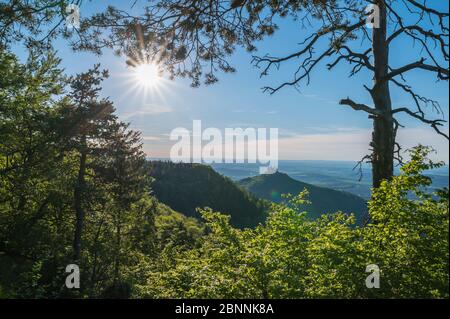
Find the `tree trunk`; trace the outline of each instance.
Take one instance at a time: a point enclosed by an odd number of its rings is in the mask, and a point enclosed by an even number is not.
[[[83,229],[83,225],[85,213],[82,204],[82,198],[84,190],[85,184],[86,157],[86,151],[83,150],[80,155],[80,162],[77,183],[75,187],[74,194],[74,203],[76,214],[76,224],[74,238],[73,246],[74,252],[74,261],[79,261],[81,252],[81,238]]]
[[[373,28],[373,49],[375,73],[374,80],[374,86],[371,93],[375,108],[382,112],[382,116],[373,116],[373,128],[372,141],[371,145],[373,150],[372,161],[373,187],[379,187],[382,181],[390,179],[393,175],[394,159],[395,134],[393,117],[391,113],[392,107],[389,86],[389,81],[385,80],[389,70],[389,47],[386,41],[387,35],[387,16],[386,7],[384,1],[377,1],[380,11],[380,21],[379,28]]]
[[[98,228],[95,236],[93,245],[94,249],[93,266],[91,277],[91,289],[93,293],[96,283],[97,279],[98,261],[98,255],[99,251],[98,247],[98,243],[104,221],[103,217]]]
[[[114,282],[115,286],[119,281],[120,277],[120,271],[121,251],[121,212],[119,209],[116,215],[116,245],[115,252],[114,273]]]

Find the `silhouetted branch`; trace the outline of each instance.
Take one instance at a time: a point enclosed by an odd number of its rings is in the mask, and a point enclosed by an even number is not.
[[[425,118],[425,116],[417,112],[414,112],[409,109],[405,107],[401,108],[393,109],[392,114],[403,112],[417,119],[426,124],[428,124],[439,134],[443,136],[447,139],[449,139],[449,136],[440,130],[439,127],[444,125],[442,124],[446,122],[447,121],[438,119],[436,120],[430,120]]]
[[[421,69],[437,73],[438,78],[442,80],[448,80],[449,78],[449,70],[438,66],[423,63],[427,59],[423,58],[422,57],[419,61],[411,63],[402,67],[397,69],[393,69],[387,76],[386,79],[388,80],[412,70],[417,69]]]
[[[363,111],[370,114],[378,116],[382,116],[382,112],[381,111],[370,107],[364,104],[357,103],[352,100],[349,98],[345,99],[340,100],[339,104],[341,105],[345,105],[349,106],[353,109],[359,111]]]

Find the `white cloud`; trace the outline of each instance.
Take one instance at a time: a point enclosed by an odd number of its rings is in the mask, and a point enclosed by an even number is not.
[[[411,148],[419,144],[430,146],[434,148],[437,152],[437,154],[430,157],[436,160],[442,160],[449,164],[449,141],[442,136],[437,134],[433,129],[429,128],[407,128],[405,129],[400,129],[398,135],[398,140],[402,147],[406,149]],[[448,134],[448,128],[446,133]]]
[[[360,130],[359,132],[347,133],[307,134],[303,134],[279,139],[279,149],[280,159],[316,160],[359,160],[368,150],[368,143],[370,136],[370,131]]]
[[[142,140],[145,141],[160,141],[165,139],[161,136],[142,136]]]
[[[169,113],[173,111],[171,107],[169,106],[157,104],[148,104],[132,112],[124,113],[120,115],[121,119],[126,120],[137,116],[154,115],[166,113]]]
[[[279,159],[304,160],[331,160],[356,161],[360,159],[369,152],[369,144],[372,132],[370,129],[345,128],[334,131],[314,134],[296,134],[284,132],[279,135]],[[426,128],[399,129],[398,140],[404,149],[408,149],[420,144],[431,146],[437,150],[437,154],[432,157],[436,160],[442,160],[448,163],[449,161],[448,141],[441,136],[436,134],[432,129]],[[173,144],[168,137],[162,137],[148,136],[144,139],[145,143],[144,148],[148,155],[158,157],[169,157],[170,148]]]
[[[351,161],[360,160],[369,150],[369,142],[371,138],[371,129],[363,130],[362,129],[349,132],[345,132],[345,130],[339,130],[333,133],[315,134],[301,134],[280,139],[279,144],[280,159],[326,160],[344,160]],[[448,141],[442,137],[436,134],[433,130],[420,128],[414,129],[400,129],[398,135],[398,140],[404,149],[411,148],[419,144],[431,146],[436,149],[437,153],[433,158],[437,160],[443,160],[448,163],[449,160]]]

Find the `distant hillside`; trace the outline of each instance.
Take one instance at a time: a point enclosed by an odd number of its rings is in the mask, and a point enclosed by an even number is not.
[[[163,161],[150,161],[148,164],[148,170],[151,176],[155,179],[151,186],[154,194],[161,202],[169,206],[173,209],[188,216],[199,217],[196,208],[201,207],[209,207],[215,210],[231,216],[231,224],[237,227],[253,227],[260,223],[264,222],[266,217],[265,208],[265,202],[256,198],[248,192],[238,186],[231,180],[217,173],[209,166],[199,164],[181,163],[175,163]]]
[[[237,183],[258,197],[269,200],[277,203],[283,200],[281,194],[289,194],[296,195],[306,188],[309,192],[309,196],[308,200],[311,201],[311,205],[305,205],[305,210],[309,212],[311,217],[315,218],[325,213],[333,213],[337,211],[342,211],[346,213],[355,213],[359,222],[363,219],[367,211],[366,201],[360,197],[349,193],[316,186],[293,179],[286,174],[278,172],[278,173],[262,175],[243,179]]]
[[[188,217],[180,213],[175,211],[163,203],[156,202],[155,226],[156,234],[155,242],[157,245],[156,249],[162,250],[170,243],[172,243],[182,247],[191,248],[203,234],[204,229],[202,224],[196,218]]]

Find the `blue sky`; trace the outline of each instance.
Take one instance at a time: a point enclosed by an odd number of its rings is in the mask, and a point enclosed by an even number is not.
[[[261,92],[261,87],[278,83],[291,79],[295,62],[283,66],[261,79],[258,70],[251,65],[252,56],[240,49],[229,59],[238,72],[234,74],[220,74],[220,81],[216,85],[192,89],[186,80],[164,81],[159,89],[146,92],[137,90],[135,80],[130,69],[126,67],[125,58],[119,58],[107,50],[101,57],[85,53],[73,53],[65,41],[59,40],[56,45],[59,55],[63,60],[62,65],[69,74],[85,71],[95,63],[101,63],[102,67],[110,70],[110,77],[104,84],[103,94],[114,102],[120,118],[131,123],[131,128],[142,131],[145,151],[150,157],[167,157],[174,142],[169,140],[169,133],[176,127],[192,128],[192,120],[201,120],[204,127],[216,127],[222,130],[227,127],[279,127],[280,139],[280,159],[348,160],[355,161],[367,153],[372,123],[364,112],[356,112],[337,103],[340,99],[349,96],[356,101],[371,104],[369,97],[362,84],[372,84],[369,73],[362,73],[353,78],[348,78],[349,66],[344,64],[330,72],[321,66],[313,73],[310,86],[301,86],[300,92],[288,87],[273,95]],[[437,157],[448,162],[448,143],[444,138],[437,135],[429,127],[406,117],[400,117],[401,123],[407,127],[399,131],[399,140],[406,148],[420,143],[434,146],[438,151]],[[302,30],[296,23],[287,20],[282,22],[276,35],[258,44],[258,54],[283,55],[294,51],[305,36],[310,34],[311,30]],[[407,76],[410,84],[422,94],[439,101],[448,120],[449,91],[446,83],[436,83],[434,76],[418,71]],[[397,41],[391,51],[392,63],[398,66],[417,60],[419,52],[404,41]],[[81,8],[81,15],[87,15],[101,9],[107,3],[117,3],[117,1],[103,1],[94,3],[85,2]],[[393,88],[392,95],[394,107],[411,105],[409,98]],[[443,9],[448,10],[448,1],[439,1]]]

